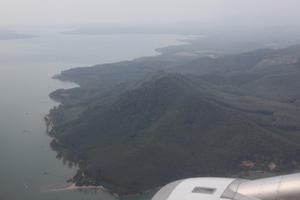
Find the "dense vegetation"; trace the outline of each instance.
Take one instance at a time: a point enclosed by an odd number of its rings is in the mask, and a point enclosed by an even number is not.
[[[235,55],[204,56],[199,54],[191,56],[180,56],[175,53],[169,53],[158,56],[111,64],[100,65],[87,68],[77,68],[62,72],[57,78],[78,83],[81,87],[65,90],[60,89],[52,93],[51,97],[61,102],[60,106],[52,109],[46,119],[49,126],[49,132],[54,138],[52,146],[58,153],[58,157],[79,165],[79,169],[73,181],[80,185],[85,184],[102,185],[119,194],[132,194],[156,187],[176,179],[194,176],[229,176],[251,171],[273,172],[278,173],[299,169],[300,156],[300,45],[284,49],[274,50],[263,49]]]

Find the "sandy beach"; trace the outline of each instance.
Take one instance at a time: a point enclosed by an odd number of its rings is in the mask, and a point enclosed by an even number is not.
[[[68,186],[53,186],[49,187],[43,191],[46,192],[55,192],[71,190],[86,189],[94,189],[98,190],[107,191],[107,189],[106,189],[102,186],[77,186],[74,184],[72,184]]]

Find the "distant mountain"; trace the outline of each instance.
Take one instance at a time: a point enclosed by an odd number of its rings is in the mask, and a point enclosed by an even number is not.
[[[102,185],[121,195],[136,193],[162,185],[173,180],[194,176],[230,176],[253,171],[279,173],[299,169],[300,161],[300,63],[300,45],[284,49],[274,50],[263,49],[236,55],[222,56],[218,58],[206,57],[188,57],[172,55],[164,55],[113,64],[100,65],[89,68],[70,69],[55,78],[77,82],[82,87],[65,90],[58,90],[52,93],[51,97],[63,103],[58,107],[54,108],[46,118],[49,126],[49,133],[55,138],[51,145],[58,153],[58,157],[79,165],[79,169],[73,181],[80,185],[85,184]]]
[[[9,30],[6,30],[0,29],[0,40],[7,40],[22,39],[28,39],[37,37],[37,36],[29,34],[23,34],[17,33],[13,31]]]
[[[253,52],[237,55],[229,56],[215,60],[211,59],[205,62],[203,58],[192,62],[188,67],[186,71],[189,72],[192,68],[197,73],[206,74],[202,78],[214,84],[222,86],[235,86],[244,93],[249,95],[261,97],[272,100],[285,101],[291,102],[299,99],[300,79],[299,80],[300,72],[300,64],[299,60],[300,56],[300,46],[294,46],[289,48],[276,50],[258,50]]]

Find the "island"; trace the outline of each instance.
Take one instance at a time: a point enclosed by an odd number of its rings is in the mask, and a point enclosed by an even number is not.
[[[101,186],[118,195],[138,194],[158,187],[175,180],[191,177],[210,176],[247,177],[254,173],[263,176],[291,172],[300,169],[300,44],[292,47],[277,49],[260,49],[242,53],[229,54],[217,52],[203,55],[200,50],[176,47],[176,51],[166,50],[160,55],[116,63],[97,65],[90,67],[69,69],[53,78],[76,83],[81,87],[66,89],[58,89],[50,94],[51,98],[62,104],[53,108],[45,118],[48,126],[48,132],[53,138],[51,146],[57,153],[57,157],[70,165],[78,165],[78,171],[70,181],[79,186]]]
[[[24,39],[30,39],[38,37],[36,35],[28,34],[23,34],[15,32],[16,31],[8,30],[0,29],[0,40],[7,40]]]

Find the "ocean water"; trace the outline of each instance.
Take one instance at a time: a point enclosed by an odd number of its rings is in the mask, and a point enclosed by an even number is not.
[[[50,78],[61,71],[74,67],[90,66],[95,64],[113,62],[132,59],[143,56],[148,56],[157,54],[153,49],[181,43],[177,40],[183,37],[176,35],[96,35],[92,36],[84,35],[66,35],[53,31],[50,32],[38,32],[39,37],[31,39],[5,40],[0,40],[0,200],[45,200],[70,199],[74,200],[91,199],[116,199],[109,194],[101,191],[87,190],[80,191],[74,190],[55,192],[46,191],[53,186],[60,186],[67,185],[66,181],[75,174],[76,168],[71,168],[56,158],[56,154],[49,146],[51,139],[46,133],[46,128],[43,118],[53,106],[58,104],[50,99],[47,94],[59,88],[68,88],[77,86],[72,83],[61,82]]]

